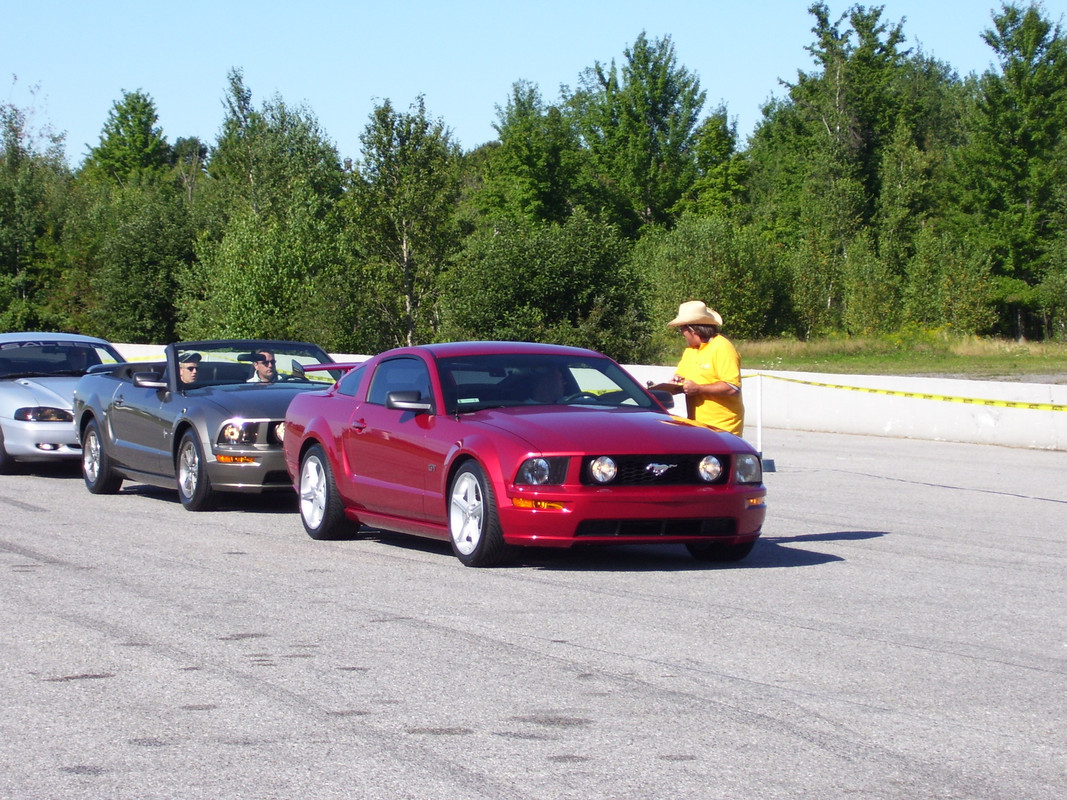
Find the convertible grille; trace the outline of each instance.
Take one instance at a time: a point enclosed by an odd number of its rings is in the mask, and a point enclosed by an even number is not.
[[[576,527],[575,537],[655,538],[680,537],[704,537],[708,538],[730,536],[736,535],[736,521],[731,518],[697,518],[699,519],[633,520],[620,519],[592,520],[585,520]]]
[[[699,477],[698,466],[704,455],[675,455],[667,456],[656,454],[649,455],[611,456],[618,467],[618,473],[610,486],[629,486],[712,485],[726,483],[730,469],[730,457],[726,455],[717,455],[723,466],[722,474],[710,484]],[[594,457],[585,457],[582,462],[581,481],[583,485],[602,485],[592,479],[589,466]]]

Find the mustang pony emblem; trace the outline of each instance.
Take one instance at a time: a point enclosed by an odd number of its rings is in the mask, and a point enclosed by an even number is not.
[[[651,473],[658,478],[670,469],[677,466],[673,464],[649,463],[645,468],[645,470]]]

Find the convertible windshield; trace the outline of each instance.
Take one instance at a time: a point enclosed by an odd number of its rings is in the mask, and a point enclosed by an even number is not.
[[[100,364],[114,364],[122,361],[120,354],[112,348],[98,343],[69,340],[44,341],[29,339],[0,344],[0,378],[67,376],[81,376],[91,367]]]
[[[587,358],[537,354],[522,355],[502,354],[445,358],[439,361],[441,378],[450,413],[459,413],[487,408],[538,405],[594,405],[604,407],[653,407],[654,403],[630,375],[612,361],[602,358]]]
[[[318,346],[300,343],[273,341],[227,341],[223,342],[188,342],[175,345],[175,353],[181,382],[191,387],[242,384],[302,383],[330,385],[343,373],[343,369],[305,372],[305,367],[332,363],[332,359]]]

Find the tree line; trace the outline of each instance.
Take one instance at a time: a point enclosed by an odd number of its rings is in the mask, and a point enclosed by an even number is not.
[[[151,95],[126,91],[109,112],[98,143],[75,169],[64,160],[62,135],[31,125],[28,110],[0,105],[0,329],[71,330],[131,343],[219,337],[273,337],[315,341],[333,352],[374,352],[401,344],[472,338],[532,340],[590,346],[628,363],[668,363],[680,347],[664,326],[682,300],[703,299],[720,311],[733,338],[890,335],[910,331],[1067,340],[1067,36],[1039,4],[1001,6],[982,35],[995,64],[983,74],[959,76],[950,65],[905,46],[904,23],[886,20],[883,7],[853,6],[837,18],[820,2],[812,4],[811,64],[766,105],[752,135],[743,143],[724,105],[705,111],[706,93],[696,75],[679,63],[671,39],[639,35],[617,63],[594,63],[554,100],[520,80],[497,111],[496,140],[465,153],[420,96],[405,110],[386,100],[374,109],[361,135],[359,159],[342,159],[310,109],[274,96],[256,105],[239,68],[227,75],[224,119],[216,142],[164,137]]]

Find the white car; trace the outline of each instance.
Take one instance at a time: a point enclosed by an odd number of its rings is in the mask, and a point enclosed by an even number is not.
[[[116,364],[125,360],[108,341],[79,334],[26,332],[0,334],[0,473],[10,472],[18,461],[49,461],[59,459],[81,459],[81,449],[73,422],[73,388],[79,377],[96,364]]]

